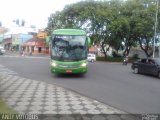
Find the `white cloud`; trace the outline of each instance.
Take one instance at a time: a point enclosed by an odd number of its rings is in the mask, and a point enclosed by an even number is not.
[[[50,14],[55,12],[56,11],[61,11],[64,7],[64,6],[68,4],[75,3],[78,1],[82,1],[80,0],[1,0],[0,15],[0,21],[2,21],[2,24],[8,26],[13,25],[12,20],[15,19],[20,18],[18,19],[23,19],[30,24],[34,25],[38,27],[44,27],[47,25],[47,21]]]

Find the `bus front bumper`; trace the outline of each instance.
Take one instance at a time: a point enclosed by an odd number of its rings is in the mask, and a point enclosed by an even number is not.
[[[53,67],[51,65],[51,69],[50,69],[52,73],[56,73],[69,74],[73,74],[86,73],[87,71],[87,67],[71,68],[67,68]]]

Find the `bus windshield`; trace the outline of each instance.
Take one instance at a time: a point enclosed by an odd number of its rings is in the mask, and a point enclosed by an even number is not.
[[[61,35],[58,35],[54,36],[54,37],[52,41],[52,49],[51,56],[52,54],[52,59],[62,61],[74,61],[83,60],[87,59],[87,43],[86,36],[79,36],[71,35],[73,36],[65,35],[67,36]]]

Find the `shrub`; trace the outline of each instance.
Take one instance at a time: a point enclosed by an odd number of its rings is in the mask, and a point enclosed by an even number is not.
[[[133,62],[139,59],[139,55],[137,54],[133,54],[133,56],[128,58],[130,59],[127,61],[132,62]]]
[[[106,57],[108,58],[102,57],[97,57],[97,59],[96,57],[97,61],[102,61],[115,62],[122,62],[123,61],[123,57],[115,57],[117,58],[113,57]]]
[[[123,56],[117,53],[118,52],[113,51],[112,54],[113,57],[118,58],[116,57],[121,57]]]
[[[137,54],[133,54],[132,58],[135,59],[139,59],[139,55]]]

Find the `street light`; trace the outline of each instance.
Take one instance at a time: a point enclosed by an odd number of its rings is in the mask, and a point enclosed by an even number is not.
[[[157,20],[158,12],[158,8],[159,0],[156,0],[156,7],[157,5],[156,10],[156,14],[155,18],[156,16],[155,21],[154,34],[153,48],[153,58],[155,58],[155,41],[157,34]]]

